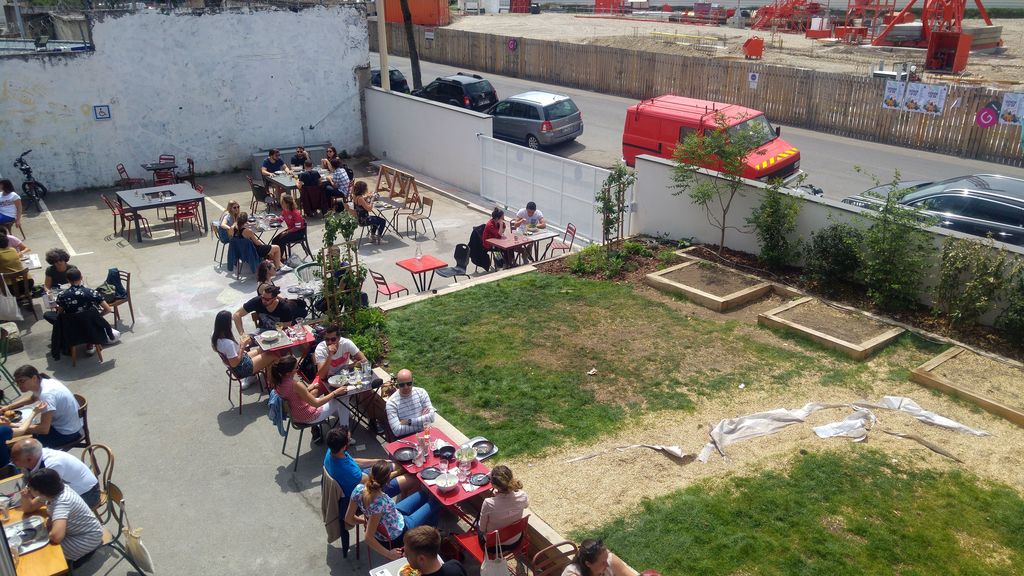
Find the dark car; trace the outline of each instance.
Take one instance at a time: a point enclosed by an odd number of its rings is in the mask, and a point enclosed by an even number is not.
[[[993,239],[1010,244],[1024,245],[1024,180],[1007,176],[980,174],[957,177],[939,182],[921,181],[901,183],[901,187],[909,192],[899,201],[904,205],[919,208],[924,216],[934,219],[938,226],[963,233],[985,237],[991,234]],[[871,194],[885,195],[889,186],[879,186],[859,195],[846,198],[841,202],[865,208],[876,209],[885,201]]]
[[[420,90],[414,91],[413,95],[439,102],[480,112],[484,111],[497,102],[497,94],[490,82],[478,75],[471,75],[460,72],[454,75],[438,78]]]
[[[410,91],[407,79],[404,76],[401,71],[393,67],[389,67],[389,77],[391,90],[408,94]],[[379,67],[373,67],[371,70],[371,84],[376,87],[381,87],[381,76]]]

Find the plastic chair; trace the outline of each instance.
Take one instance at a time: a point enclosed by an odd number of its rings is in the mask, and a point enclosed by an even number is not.
[[[422,221],[424,228],[424,236],[426,233],[426,223],[430,224],[432,232],[436,240],[436,231],[431,220],[432,210],[434,202],[432,198],[423,197],[420,202],[419,208],[417,212],[408,215],[406,224],[407,234],[411,223],[414,230],[418,233],[418,226]]]
[[[84,449],[80,458],[90,469],[97,478],[99,484],[100,496],[98,504],[91,508],[103,522],[104,521],[101,515],[104,508],[108,509],[107,504],[109,500],[108,485],[110,483],[115,462],[114,454],[110,448],[101,444],[92,444]]]
[[[532,558],[531,565],[534,576],[560,576],[564,569],[573,559],[576,555],[578,550],[576,544],[570,541],[563,541],[544,548],[536,553]]]
[[[528,524],[529,514],[507,526],[498,530],[488,532],[485,536],[485,546],[490,550],[497,549],[497,543],[519,537],[518,542],[507,549],[502,546],[502,555],[503,559],[514,558],[523,553],[529,545],[529,539],[526,535],[526,529]],[[465,533],[455,535],[456,542],[471,555],[478,563],[483,563],[485,558],[485,550],[481,548],[478,536],[475,530],[471,530]],[[510,570],[510,575],[515,573]]]
[[[192,201],[175,204],[176,212],[173,218],[176,234],[180,236],[181,233],[180,224],[185,221],[189,222],[191,230],[195,230],[196,226],[201,226],[199,218],[199,205],[198,201]]]
[[[117,270],[122,283],[124,285],[127,296],[121,299],[116,299],[109,304],[113,310],[115,327],[120,320],[119,307],[125,303],[129,306],[130,316],[132,320],[132,326],[135,323],[133,303],[131,293],[131,273],[123,270]]]
[[[269,209],[269,204],[275,203],[264,185],[258,184],[253,181],[252,177],[247,175],[246,177],[253,195],[250,204],[250,213],[256,213],[259,203],[263,203],[266,209]]]
[[[554,253],[557,249],[567,253],[571,251],[574,243],[576,232],[576,226],[571,223],[567,224],[565,233],[562,240],[553,240],[549,245],[545,253],[546,256],[549,251],[553,257]]]
[[[465,244],[457,244],[454,251],[454,256],[455,266],[451,266],[440,269],[435,272],[440,276],[447,278],[454,278],[456,283],[458,276],[463,276],[471,278],[467,271],[469,260],[469,247]]]
[[[84,396],[78,394],[74,394],[78,407],[78,416],[82,419],[83,423],[82,429],[76,440],[67,443],[59,447],[60,450],[65,451],[78,447],[87,448],[91,446],[91,439],[88,427],[88,403]],[[97,345],[97,355],[101,346]]]
[[[31,310],[36,320],[38,320],[38,315],[35,308],[31,293],[32,291],[33,281],[27,269],[24,269],[17,272],[7,273],[0,273],[0,281],[3,285],[3,290],[2,294],[14,296],[20,308]]]
[[[132,189],[136,187],[145,187],[148,182],[146,179],[140,178],[133,178],[129,176],[123,162],[116,165],[119,178],[118,184],[121,189],[125,190]]]
[[[388,296],[388,300],[390,300],[392,296],[400,296],[403,291],[408,294],[409,290],[405,287],[396,283],[388,283],[382,274],[372,271],[369,271],[376,287],[375,303],[377,303],[380,295],[383,294]]]

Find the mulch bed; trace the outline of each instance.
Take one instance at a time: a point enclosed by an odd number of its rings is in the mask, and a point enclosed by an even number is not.
[[[699,263],[664,274],[665,279],[685,285],[719,297],[725,297],[740,291],[761,284],[758,280],[736,273],[729,269],[716,266],[709,266],[703,263]]]
[[[880,335],[888,330],[888,326],[864,316],[832,307],[818,300],[811,300],[782,312],[776,315],[784,319],[853,344],[859,345],[870,339]]]

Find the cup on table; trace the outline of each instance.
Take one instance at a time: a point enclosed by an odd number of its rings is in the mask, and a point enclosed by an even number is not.
[[[449,463],[448,460],[443,457],[439,459],[437,466],[442,475],[447,472]]]
[[[0,496],[0,519],[5,522],[10,519],[9,514],[9,510],[11,501],[10,497],[4,496]]]

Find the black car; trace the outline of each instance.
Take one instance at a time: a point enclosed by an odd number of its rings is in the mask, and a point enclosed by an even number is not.
[[[389,67],[389,77],[391,90],[408,94],[410,91],[407,79],[404,76],[401,71],[394,67]],[[376,87],[381,87],[381,76],[379,67],[373,67],[371,70],[371,84]]]
[[[901,204],[921,209],[922,214],[935,220],[939,226],[967,234],[985,237],[991,234],[993,239],[1010,244],[1024,245],[1024,180],[1000,175],[979,174],[957,177],[939,182],[921,181],[900,183],[901,188],[910,191],[900,200]],[[889,186],[879,186],[859,195],[846,198],[841,202],[865,208],[877,209],[884,201],[873,194],[885,196]]]
[[[478,75],[471,75],[460,72],[454,75],[436,79],[421,90],[414,91],[412,95],[480,112],[484,111],[497,102],[497,94],[490,82]]]

